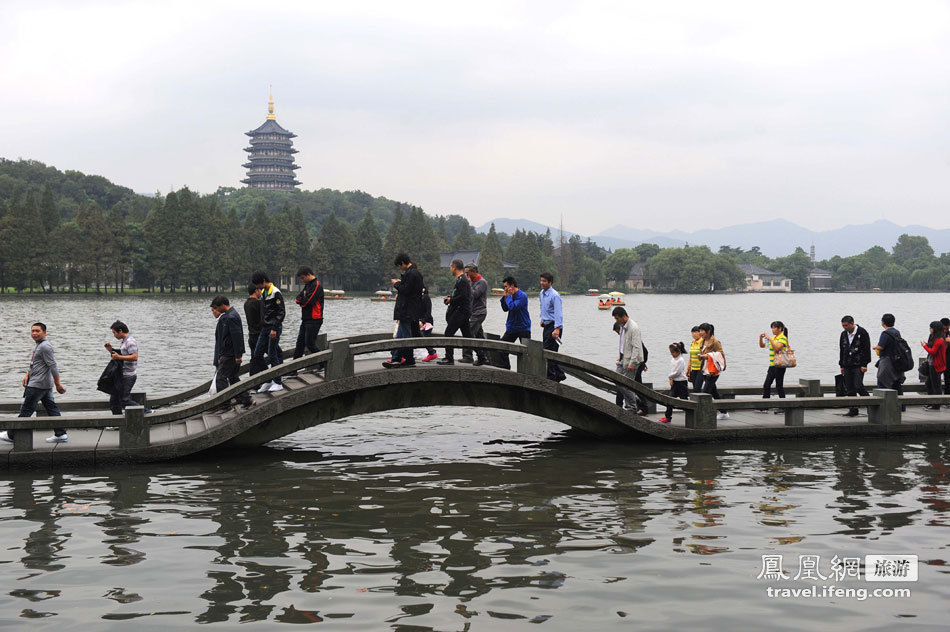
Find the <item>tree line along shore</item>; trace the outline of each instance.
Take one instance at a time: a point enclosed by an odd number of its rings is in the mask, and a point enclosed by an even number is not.
[[[812,262],[802,247],[786,257],[768,258],[757,246],[747,250],[725,245],[715,252],[704,245],[667,248],[645,243],[634,248],[609,251],[588,240],[527,231],[479,233],[460,215],[428,215],[421,208],[356,191],[270,191],[222,187],[207,195],[183,188],[164,195],[144,196],[99,176],[59,170],[36,161],[0,159],[0,293],[131,293],[216,292],[243,288],[252,270],[267,269],[280,284],[289,284],[298,265],[308,264],[322,276],[326,287],[359,293],[388,288],[393,258],[398,251],[410,253],[435,292],[451,287],[451,275],[440,266],[440,252],[480,251],[479,268],[492,288],[509,272],[531,284],[542,272],[551,271],[560,290],[579,294],[590,288],[623,288],[633,265],[640,263],[654,291],[693,293],[742,290],[747,280],[738,263],[752,263],[791,278],[793,291],[806,291],[808,273],[816,266],[831,271],[834,290],[941,291],[950,289],[950,253],[935,254],[925,236],[899,235],[891,251],[876,245],[859,255]]]

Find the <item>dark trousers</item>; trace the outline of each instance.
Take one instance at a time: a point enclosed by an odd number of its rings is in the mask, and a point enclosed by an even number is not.
[[[259,336],[259,333],[255,334],[249,334],[248,340],[248,344],[247,349],[249,353],[253,354],[256,347]]]
[[[645,398],[638,393],[636,397],[636,403],[638,411],[640,411],[644,414],[648,413],[648,404]],[[633,380],[641,384],[643,383],[642,374],[647,367],[645,362],[638,364]]]
[[[461,332],[462,338],[472,338],[470,326],[470,317],[467,315],[455,316],[449,319],[445,331],[444,336],[449,337],[453,336],[457,332]],[[446,347],[445,354],[445,359],[450,360],[454,359],[454,347]]]
[[[674,381],[668,396],[687,400],[689,399],[689,389],[687,381]],[[665,413],[666,420],[672,419],[673,411],[673,406],[667,406]]]
[[[42,403],[47,416],[61,416],[60,410],[54,401],[52,389],[43,389],[29,386],[24,388],[24,400],[20,408],[18,417],[31,417],[34,413],[38,403]],[[53,430],[56,436],[61,436],[67,434],[65,429],[57,428]],[[11,440],[14,436],[14,430],[8,430],[7,435]]]
[[[215,376],[216,391],[221,392],[230,386],[239,382],[239,374],[240,364],[236,362],[234,357],[228,356],[222,356],[219,360],[219,364]],[[237,402],[243,404],[249,404],[251,401],[251,395],[247,390],[233,397]]]
[[[294,352],[293,359],[297,359],[306,354],[311,354],[318,351],[317,344],[318,335],[323,322],[321,318],[320,320],[302,320],[300,326]]]
[[[842,370],[843,383],[846,396],[869,396],[869,393],[864,386],[863,381],[865,373],[861,371],[861,367],[843,367]],[[849,409],[849,413],[854,415],[858,413],[857,407],[853,407]]]
[[[472,338],[481,339],[485,339],[483,324],[487,315],[484,314],[476,316],[471,316],[469,324]],[[488,355],[486,351],[482,349],[475,349],[474,353],[482,362],[488,362]],[[468,359],[473,359],[473,349],[469,348],[465,348],[462,353],[462,357]]]
[[[416,338],[421,336],[419,321],[415,319],[408,320],[399,320],[399,329],[397,332],[397,338]],[[402,348],[397,350],[394,359],[396,361],[402,360],[405,364],[411,365],[415,364],[414,351],[412,348]],[[403,335],[406,331],[410,335]]]
[[[928,394],[934,395],[938,395],[942,394],[941,381],[941,375],[943,372],[939,373],[936,371],[931,360],[928,364],[928,377],[926,385]],[[939,409],[940,405],[933,405],[934,408]]]
[[[273,329],[277,332],[274,338],[270,337],[271,328],[267,327],[263,328],[260,333],[252,354],[250,371],[250,375],[254,375],[266,369],[268,362],[272,368],[282,364],[282,352],[279,346],[279,342],[282,328],[280,325]],[[273,381],[277,384],[282,384],[280,377],[275,377]],[[266,353],[267,360],[263,359]]]
[[[692,370],[690,376],[690,380],[692,383],[692,391],[695,393],[699,393],[703,392],[704,380],[704,376],[701,369]]]
[[[553,332],[555,328],[554,322],[543,324],[542,340],[544,349],[557,352],[559,348],[559,344],[553,337]],[[550,361],[547,364],[547,378],[559,382],[565,380],[566,376],[564,372],[557,363]],[[560,333],[560,336],[563,337],[563,328]]]
[[[763,398],[767,399],[771,397],[771,388],[773,381],[779,398],[785,398],[784,383],[784,378],[787,367],[769,366],[763,387]]]
[[[514,342],[517,340],[522,343],[526,340],[530,340],[530,330],[512,332],[506,330],[504,334],[500,337],[502,342]],[[499,368],[509,369],[511,368],[510,363],[509,354],[499,352]]]
[[[121,415],[126,406],[139,405],[131,399],[131,392],[137,379],[136,375],[127,376],[123,375],[120,381],[121,387],[121,391],[114,391],[110,396],[110,408],[113,415]]]
[[[943,374],[944,383],[944,387],[943,394],[950,394],[950,367]]]
[[[721,397],[717,387],[717,382],[719,378],[719,375],[704,375],[703,391],[702,392],[710,395],[715,399],[721,399]],[[720,410],[721,413],[726,411]]]

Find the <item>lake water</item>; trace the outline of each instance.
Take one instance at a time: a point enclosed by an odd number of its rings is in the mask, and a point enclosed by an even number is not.
[[[301,431],[252,452],[214,452],[194,459],[133,468],[3,473],[0,483],[0,627],[27,623],[34,629],[191,629],[197,624],[270,629],[280,623],[319,623],[324,629],[509,630],[541,623],[545,629],[713,629],[836,630],[947,629],[950,439],[782,442],[701,446],[648,446],[580,440],[561,425],[505,410],[430,408],[362,416]],[[836,369],[840,315],[850,313],[875,336],[881,313],[892,310],[911,345],[926,336],[928,322],[950,311],[941,294],[830,294],[826,295],[628,296],[628,308],[652,353],[648,377],[662,383],[668,367],[667,343],[688,338],[690,325],[713,321],[730,361],[721,385],[761,383],[768,361],[756,338],[776,318],[786,322],[800,365],[788,374],[831,381]],[[116,317],[128,323],[140,344],[139,387],[153,394],[173,392],[210,378],[214,323],[205,297],[0,298],[4,343],[0,349],[0,399],[17,399],[31,347],[29,324],[46,321],[70,398],[95,398],[94,383],[107,357],[101,348]],[[617,341],[609,314],[595,310],[596,298],[565,297],[565,352],[612,367]],[[918,555],[919,581],[874,583],[852,577],[834,578],[831,560],[881,554]],[[391,329],[391,305],[358,300],[327,304],[325,330],[331,337]],[[833,585],[843,589],[910,588],[910,596],[860,598],[860,593],[800,598],[769,596],[767,589]],[[781,556],[788,580],[760,580],[764,555]],[[794,578],[813,557],[824,580]],[[501,331],[504,314],[491,302],[488,330]],[[292,313],[287,332],[296,331],[297,316]]]

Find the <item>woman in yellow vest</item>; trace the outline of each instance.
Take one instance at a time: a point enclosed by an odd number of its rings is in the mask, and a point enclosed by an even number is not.
[[[769,347],[769,367],[763,387],[763,398],[768,399],[771,395],[771,386],[774,381],[777,394],[779,398],[785,398],[784,383],[784,377],[787,367],[775,365],[775,354],[788,347],[788,330],[781,321],[773,321],[770,326],[772,333],[772,337],[760,332],[759,341],[760,348]],[[781,409],[775,409],[775,415],[785,412]],[[758,412],[768,412],[765,408]]]
[[[702,361],[699,357],[703,343],[703,340],[700,331],[699,326],[694,326],[691,331],[692,341],[689,351],[689,362],[687,370],[687,375],[692,385],[692,392],[697,393],[702,392],[703,386],[703,380]]]

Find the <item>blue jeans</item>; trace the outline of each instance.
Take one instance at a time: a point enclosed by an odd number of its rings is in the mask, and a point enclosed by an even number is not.
[[[395,339],[421,337],[421,332],[419,328],[419,324],[417,320],[399,320]],[[404,359],[406,363],[411,364],[415,363],[414,356],[414,350],[410,348],[405,349],[397,349],[392,352],[391,358],[394,363]]]
[[[24,388],[24,400],[20,408],[18,417],[31,417],[34,413],[38,403],[42,403],[47,416],[61,416],[60,410],[54,401],[52,389],[43,389],[29,386]],[[61,436],[67,434],[65,429],[59,428],[55,428],[54,432],[56,436]],[[14,436],[14,431],[9,429],[8,436],[11,440]]]
[[[273,329],[277,332],[274,338],[270,337],[271,328],[264,327],[259,334],[255,348],[252,354],[250,375],[253,375],[266,369],[269,360],[271,368],[275,367],[282,364],[282,353],[279,346],[279,342],[282,328],[280,325]],[[281,384],[281,377],[276,377],[273,381],[277,384]],[[268,361],[264,360],[265,353],[268,356]]]

